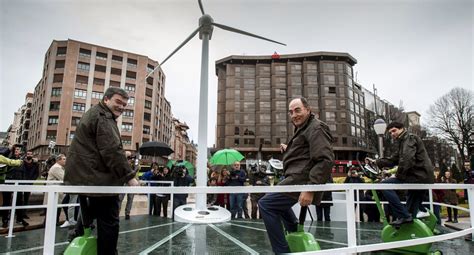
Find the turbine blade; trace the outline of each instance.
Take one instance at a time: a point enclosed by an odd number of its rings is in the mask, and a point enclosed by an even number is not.
[[[212,23],[212,25],[228,31],[238,33],[249,36],[272,42],[275,43],[286,46],[286,44],[276,41],[270,39],[257,35],[241,30],[224,25],[216,23]]]
[[[205,13],[201,0],[198,0],[199,5],[202,15],[205,15]]]
[[[180,49],[188,42],[198,33],[201,28],[201,26],[199,26],[196,30],[191,33],[178,47],[168,56],[160,63],[149,73],[148,74],[145,78],[145,79],[147,78],[155,71],[161,66],[170,58]]]

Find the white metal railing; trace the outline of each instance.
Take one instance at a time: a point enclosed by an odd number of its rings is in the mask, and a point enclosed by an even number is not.
[[[175,194],[203,193],[261,193],[315,191],[337,191],[344,190],[346,195],[346,200],[332,201],[335,203],[346,203],[348,247],[321,251],[315,253],[352,253],[374,251],[434,242],[459,237],[470,234],[474,237],[474,189],[474,185],[464,184],[360,184],[336,184],[314,185],[270,186],[196,187],[174,187],[152,186],[146,187],[142,186],[138,187],[120,186],[59,186],[47,185],[43,186],[33,185],[0,185],[0,191],[15,192],[43,192],[48,194],[47,208],[44,244],[44,254],[54,254],[56,208],[57,210],[57,197],[59,193],[85,193],[108,194],[112,193],[116,194],[125,193],[141,194],[152,193]],[[412,240],[365,245],[357,246],[355,211],[353,206],[354,202],[354,192],[367,189],[384,190],[428,190],[430,191],[438,189],[467,189],[468,191],[471,227],[464,230],[448,234]],[[467,209],[456,207],[462,210],[467,210]],[[0,206],[0,210],[5,209]]]

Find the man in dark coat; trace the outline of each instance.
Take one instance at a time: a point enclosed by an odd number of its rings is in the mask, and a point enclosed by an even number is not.
[[[291,101],[289,105],[289,115],[295,127],[295,132],[288,144],[282,144],[281,149],[283,156],[283,165],[285,178],[277,185],[325,184],[329,180],[334,159],[334,154],[332,148],[332,136],[327,125],[318,119],[312,114],[308,103],[305,98],[299,98]],[[312,203],[320,204],[322,196],[322,192],[303,192],[299,193],[271,193],[267,194],[259,200],[259,204],[260,212],[264,221],[272,247],[274,253],[289,253],[290,249],[286,240],[281,222],[282,220],[287,231],[292,232],[297,230],[298,221],[291,208],[294,204],[299,202],[300,206],[307,206]]]
[[[66,185],[115,186],[123,186],[126,182],[130,186],[139,186],[138,181],[134,178],[135,174],[126,158],[116,120],[122,113],[127,104],[128,94],[122,89],[110,86],[106,91],[102,100],[85,113],[76,129],[75,135],[68,152],[64,181]],[[117,254],[117,244],[119,229],[119,196],[115,194],[83,194],[79,196],[84,224],[87,226],[92,224],[92,219],[97,218],[98,239],[97,254]]]
[[[398,184],[401,183],[421,183],[430,184],[434,183],[434,176],[433,167],[421,138],[406,131],[403,124],[398,122],[393,122],[388,125],[386,129],[395,141],[395,145],[398,149],[390,158],[382,158],[376,161],[378,168],[398,166],[396,176],[384,180],[382,183]],[[394,215],[397,219],[390,224],[397,226],[406,223],[412,222],[418,211],[427,190],[409,190],[407,194],[407,202],[406,207],[402,204],[395,190],[383,190],[382,193],[387,200]]]

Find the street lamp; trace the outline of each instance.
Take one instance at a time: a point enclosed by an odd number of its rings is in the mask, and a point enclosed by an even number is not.
[[[375,120],[374,124],[374,128],[375,132],[378,136],[379,148],[379,155],[381,159],[384,156],[383,153],[383,136],[385,132],[387,125],[385,121],[383,119],[379,118],[380,119]]]

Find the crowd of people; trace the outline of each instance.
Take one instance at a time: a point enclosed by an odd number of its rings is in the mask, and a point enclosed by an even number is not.
[[[67,155],[60,154],[47,161],[48,167],[42,176],[51,181],[62,181],[67,185],[96,186],[138,186],[140,178],[153,186],[169,186],[171,181],[175,186],[190,186],[194,181],[185,166],[176,163],[170,168],[153,163],[150,170],[138,177],[139,167],[133,154],[124,151],[117,124],[117,119],[122,113],[129,99],[127,92],[119,88],[109,87],[100,102],[85,113],[77,127]],[[277,185],[324,184],[333,182],[331,172],[334,162],[334,154],[332,148],[333,137],[327,125],[316,117],[312,112],[306,99],[299,98],[291,101],[289,105],[289,115],[295,128],[294,134],[287,144],[281,144],[280,148],[283,158],[284,177]],[[230,210],[232,219],[263,219],[274,252],[279,253],[290,251],[285,239],[283,226],[287,232],[296,231],[297,220],[291,208],[298,202],[301,206],[316,205],[317,221],[331,221],[332,192],[300,192],[298,193],[269,193],[265,194],[253,193],[209,194],[207,204],[220,206]],[[134,198],[134,194],[60,194],[58,203],[80,203],[80,209],[74,206],[63,208],[66,220],[61,227],[75,226],[72,237],[82,235],[85,227],[97,227],[98,254],[117,254],[117,243],[119,227],[119,214],[122,203],[126,196],[125,220],[129,220]],[[388,125],[387,131],[392,137],[398,149],[391,157],[379,159],[373,162],[380,168],[398,166],[394,174],[385,178],[381,183],[457,183],[449,171],[435,177],[433,167],[420,138],[408,132],[401,123],[393,122]],[[251,165],[246,171],[238,160],[231,165],[209,171],[208,186],[270,186],[270,178],[261,166]],[[31,151],[22,152],[21,146],[15,146],[8,150],[1,151],[0,183],[4,183],[5,179],[18,180],[36,180],[40,175],[40,164]],[[383,197],[390,203],[385,212],[394,218],[390,224],[399,225],[412,222],[419,212],[425,212],[422,203],[427,194],[424,190],[407,190],[407,207],[401,204],[399,194],[392,190],[382,190]],[[150,193],[149,206],[149,215],[167,217],[169,194]],[[458,194],[453,190],[433,190],[435,202],[442,202],[452,205],[457,205],[459,201]],[[363,222],[365,212],[368,221],[376,222],[380,220],[371,204],[362,207],[360,218]],[[344,183],[364,183],[357,169],[351,169]],[[188,194],[173,194],[173,210],[179,206],[187,203]],[[16,206],[29,205],[30,192],[18,192]],[[16,212],[16,222],[28,227],[26,210],[22,209]],[[359,191],[353,195],[360,200],[369,201],[373,200],[370,192]],[[448,208],[448,222],[458,222],[457,209]],[[3,206],[9,206],[12,202],[12,192],[2,192]],[[2,228],[8,227],[10,212],[2,209]],[[472,172],[467,169],[464,183],[474,183]],[[435,214],[439,215],[439,207],[435,206]],[[59,224],[60,209],[56,223]],[[251,206],[249,211],[248,205],[249,197]]]

